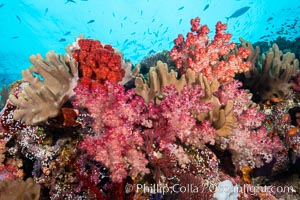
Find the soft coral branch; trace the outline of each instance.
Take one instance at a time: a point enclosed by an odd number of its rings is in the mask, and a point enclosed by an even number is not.
[[[88,136],[80,143],[79,148],[86,151],[88,155],[92,156],[98,162],[102,163],[110,169],[111,175],[113,182],[120,182],[128,175],[138,176],[136,174],[144,174],[149,172],[147,168],[145,167],[148,162],[146,159],[137,149],[142,143],[142,138],[139,130],[135,128],[136,124],[142,121],[142,116],[141,114],[144,109],[144,102],[142,98],[135,95],[133,90],[125,92],[124,87],[122,86],[107,82],[106,84],[107,88],[97,85],[92,86],[91,89],[87,88],[84,84],[79,84],[75,91],[77,95],[77,99],[73,101],[73,105],[78,106],[83,106],[87,108],[94,119],[93,128],[95,135],[93,136]],[[137,163],[133,162],[128,158],[136,158]]]
[[[249,49],[242,47],[239,48],[237,54],[230,53],[235,47],[235,43],[229,43],[232,34],[222,32],[227,29],[227,25],[220,22],[216,23],[216,31],[214,39],[210,43],[208,35],[210,31],[207,25],[200,25],[200,18],[196,18],[191,20],[191,32],[187,33],[186,41],[181,33],[174,41],[175,46],[170,50],[170,57],[176,62],[176,67],[184,73],[190,68],[197,73],[203,73],[209,80],[216,79],[221,83],[230,81],[234,78],[235,74],[247,71],[251,65],[249,61],[244,61],[250,53]]]
[[[240,88],[242,85],[241,83],[235,80],[228,84],[223,86],[221,90],[216,93],[222,103],[226,104],[228,100],[233,102],[233,112],[238,122],[238,126],[235,130],[235,135],[230,136],[228,142],[228,147],[233,156],[232,157],[233,161],[237,168],[241,168],[244,166],[249,166],[252,168],[258,167],[262,167],[266,163],[270,163],[274,157],[278,160],[281,156],[286,154],[286,151],[278,136],[269,137],[267,129],[263,125],[265,118],[265,114],[259,111],[259,109],[250,99],[251,96],[245,90]]]

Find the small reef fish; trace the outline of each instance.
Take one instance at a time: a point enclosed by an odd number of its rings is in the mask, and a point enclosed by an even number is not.
[[[163,33],[164,35],[168,30],[168,26]]]
[[[48,8],[46,8],[44,14],[45,17],[48,12]]]
[[[18,36],[12,36],[11,39],[18,39],[20,37]]]
[[[64,3],[66,4],[70,2],[73,3],[77,3],[73,0],[68,0]]]
[[[152,49],[152,51],[151,49],[148,53],[148,55],[157,53]]]
[[[245,6],[247,7],[243,7],[235,11],[231,16],[227,17],[226,16],[227,21],[232,18],[235,18],[239,17],[247,12],[250,8],[249,6]]]
[[[205,11],[209,8],[209,4],[208,4],[204,7],[203,11]]]
[[[270,21],[273,20],[273,17],[269,17],[267,20],[268,23]]]
[[[20,23],[22,22],[21,18],[17,15],[16,16],[16,17]]]
[[[64,38],[62,38],[58,41],[61,42],[65,42],[67,40]]]
[[[128,41],[128,39],[126,39],[123,43],[124,46]]]
[[[178,10],[183,10],[184,8],[184,6],[182,6],[176,10],[180,11]]]
[[[115,19],[115,13],[113,12],[112,14]]]
[[[122,19],[125,20],[127,19],[127,16],[126,16]]]
[[[266,38],[271,36],[269,35],[265,35],[259,38],[260,39]]]
[[[72,32],[70,31],[67,32],[63,35],[66,36],[70,34]]]
[[[179,26],[182,22],[182,17],[179,21]]]
[[[3,2],[1,5],[0,3],[0,8],[4,6]]]
[[[86,23],[89,24],[94,23],[96,21],[94,20],[90,20]]]

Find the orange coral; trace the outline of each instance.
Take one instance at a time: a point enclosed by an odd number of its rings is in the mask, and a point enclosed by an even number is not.
[[[73,51],[73,57],[79,64],[80,78],[87,78],[91,80],[94,80],[102,84],[107,80],[109,80],[115,83],[121,81],[125,73],[124,69],[122,67],[122,59],[121,54],[117,52],[113,49],[111,45],[103,45],[100,41],[96,40],[88,39],[79,39],[78,44],[80,48]]]

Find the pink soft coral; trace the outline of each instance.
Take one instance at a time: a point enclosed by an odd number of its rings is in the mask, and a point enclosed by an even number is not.
[[[201,113],[207,113],[212,110],[212,104],[203,102],[202,98],[204,95],[204,91],[199,86],[189,87],[185,86],[179,94],[174,85],[163,88],[163,92],[167,95],[161,102],[160,105],[154,105],[150,102],[148,106],[149,112],[147,114],[146,121],[141,125],[147,126],[151,129],[144,130],[146,135],[151,135],[155,138],[159,138],[158,142],[161,146],[163,148],[175,142],[176,138],[180,139],[181,142],[187,145],[192,145],[200,147],[206,143],[214,143],[215,133],[215,129],[211,125],[209,121],[197,121],[197,115]]]
[[[107,88],[104,88],[98,85],[94,85],[90,89],[80,83],[75,90],[77,99],[73,101],[73,105],[86,107],[94,119],[94,123],[92,125],[95,135],[93,136],[88,136],[80,143],[79,148],[86,151],[88,155],[92,156],[97,161],[103,164],[110,169],[112,181],[115,182],[121,182],[127,175],[136,176],[139,174],[144,174],[150,172],[146,167],[148,162],[143,154],[136,149],[142,145],[143,140],[140,131],[134,127],[141,121],[141,114],[145,106],[142,98],[134,95],[134,91],[132,90],[125,92],[123,86],[107,82],[106,84]],[[133,163],[132,158],[135,158]]]
[[[212,104],[203,102],[202,98],[203,98],[205,94],[203,90],[197,85],[191,88],[187,87],[183,88],[180,94],[179,94],[174,86],[166,87],[162,91],[168,96],[160,103],[160,111],[162,116],[167,120],[168,132],[170,134],[172,134],[178,138],[184,143],[194,145],[198,147],[207,143],[214,143],[215,129],[211,125],[209,121],[197,122],[196,116],[202,113],[207,113],[212,110]]]
[[[73,101],[73,105],[77,107],[86,107],[94,120],[92,126],[94,131],[94,135],[87,135],[79,145],[80,149],[86,151],[91,158],[103,164],[109,168],[113,182],[121,182],[127,175],[134,177],[148,173],[149,169],[145,166],[149,163],[155,165],[153,158],[161,159],[158,155],[168,152],[177,159],[179,165],[184,166],[189,160],[182,147],[175,143],[179,138],[180,144],[191,145],[201,148],[207,143],[214,144],[215,130],[211,125],[209,121],[197,121],[197,114],[209,112],[212,108],[212,104],[203,102],[204,92],[199,86],[186,87],[179,93],[174,86],[165,87],[163,90],[166,96],[162,101],[160,105],[155,105],[151,102],[146,106],[143,99],[135,95],[133,89],[125,92],[123,86],[107,82],[105,88],[99,85],[93,85],[90,89],[87,85],[79,84],[75,90],[77,98]],[[146,160],[146,155],[151,160]]]
[[[235,43],[229,43],[232,34],[222,32],[227,29],[227,25],[220,22],[216,23],[216,33],[214,39],[209,44],[209,39],[208,34],[210,31],[207,25],[200,25],[200,18],[191,19],[191,32],[188,33],[185,41],[183,35],[179,34],[177,38],[174,41],[175,46],[170,50],[170,56],[175,62],[177,68],[181,70],[184,74],[188,68],[190,68],[197,73],[203,73],[209,80],[216,79],[221,83],[230,81],[234,78],[235,74],[247,71],[252,64],[249,62],[244,62],[244,59],[247,58],[250,52],[248,48],[241,47],[238,49],[237,54],[230,54],[235,47]]]
[[[271,162],[275,158],[277,161],[283,157],[281,156],[286,154],[286,151],[278,136],[269,137],[267,129],[263,125],[265,118],[265,114],[259,111],[259,108],[253,104],[253,103],[250,99],[250,95],[243,89],[239,88],[243,85],[239,82],[235,80],[230,83],[223,86],[216,94],[219,98],[222,104],[226,104],[229,100],[233,102],[233,110],[234,114],[238,121],[238,126],[235,130],[235,135],[229,137],[227,141],[228,147],[233,156],[233,161],[237,168],[240,168],[244,166],[249,166],[253,168],[258,167],[262,167],[266,163]]]

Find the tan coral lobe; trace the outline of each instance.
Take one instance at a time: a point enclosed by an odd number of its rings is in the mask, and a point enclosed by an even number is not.
[[[9,99],[13,105],[17,106],[17,108],[14,112],[14,120],[23,120],[28,125],[36,125],[45,121],[49,118],[55,117],[59,114],[61,106],[73,95],[73,88],[76,86],[78,78],[78,70],[76,61],[68,56],[57,55],[54,51],[51,51],[46,54],[46,60],[39,54],[30,57],[30,60],[33,65],[29,69],[22,71],[22,75],[24,84],[20,84],[24,91],[18,94],[18,98],[14,95],[10,95]]]

